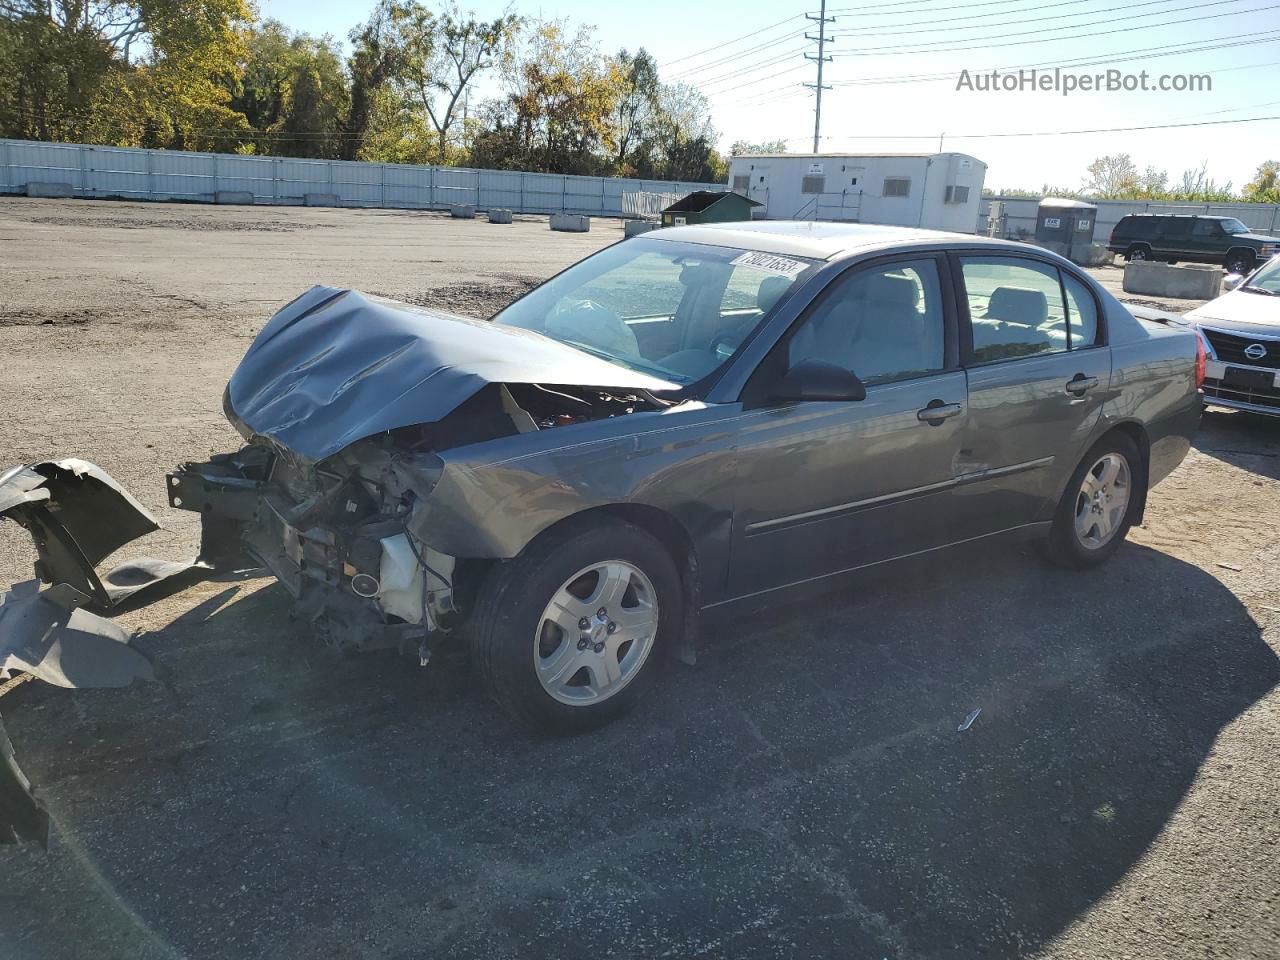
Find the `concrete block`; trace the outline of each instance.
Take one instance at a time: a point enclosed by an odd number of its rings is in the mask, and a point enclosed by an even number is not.
[[[575,232],[588,232],[590,227],[590,220],[588,216],[559,213],[550,215],[550,229],[554,231]]]
[[[1218,295],[1222,277],[1221,268],[1207,265],[1176,266],[1154,261],[1131,261],[1125,268],[1122,284],[1124,292],[1193,300],[1209,300]]]
[[[254,194],[250,191],[216,191],[214,197],[215,203],[220,204],[252,205],[254,202]]]
[[[474,205],[466,204],[455,204],[450,207],[451,217],[463,219],[475,219],[475,209]]]
[[[507,209],[496,208],[488,210],[488,222],[496,224],[511,224],[513,221],[513,215],[511,210]]]
[[[73,194],[73,185],[69,183],[55,182],[32,182],[25,183],[25,196],[32,198],[71,198]]]
[[[340,200],[338,194],[318,193],[308,193],[304,195],[304,205],[310,207],[336,207],[340,205]]]
[[[629,238],[638,235],[660,228],[660,224],[654,221],[636,220],[627,220],[624,225],[624,236]]]

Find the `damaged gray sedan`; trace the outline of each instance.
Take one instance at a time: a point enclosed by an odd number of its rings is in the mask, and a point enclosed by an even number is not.
[[[399,648],[426,664],[434,645],[465,636],[488,690],[517,718],[542,727],[585,728],[619,715],[653,680],[663,652],[691,662],[700,616],[783,599],[845,572],[990,536],[1037,537],[1066,565],[1095,565],[1110,556],[1142,513],[1148,489],[1181,462],[1199,417],[1203,359],[1194,333],[1138,320],[1071,263],[1035,247],[958,235],[860,225],[759,223],[669,229],[614,245],[569,268],[485,323],[319,286],[280,310],[260,332],[227,386],[223,409],[246,442],[242,449],[178,468],[166,478],[170,505],[202,514],[201,568],[268,567],[319,638],[340,649]],[[53,642],[110,623],[79,607],[104,609],[191,566],[148,561],[98,577],[94,568],[119,545],[155,527],[142,508],[93,465],[69,461],[18,469],[0,482],[3,512],[33,532],[43,590],[30,585],[0,606],[0,665],[40,670]],[[144,666],[127,657],[115,664],[116,678],[146,674]]]

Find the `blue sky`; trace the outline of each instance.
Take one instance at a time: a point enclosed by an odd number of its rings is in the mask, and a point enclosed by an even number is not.
[[[860,152],[936,150],[941,133],[945,149],[970,153],[989,164],[987,187],[1079,186],[1088,162],[1104,153],[1129,152],[1139,167],[1165,168],[1173,179],[1207,161],[1211,176],[1241,187],[1264,159],[1280,159],[1280,120],[1224,124],[1217,121],[1280,116],[1280,0],[899,0],[829,0],[834,60],[826,65],[822,150]],[[806,12],[817,12],[817,3],[649,0],[643,3],[563,1],[553,5],[512,5],[522,15],[593,25],[603,50],[644,47],[654,53],[664,77],[697,84],[708,94],[724,149],[733,141],[785,138],[796,153],[812,148],[813,94],[799,85],[814,78],[814,65],[802,59]],[[1079,74],[1148,72],[1153,85],[1164,74],[1208,74],[1212,89],[1193,92],[1001,91],[957,90],[958,73],[1058,64]],[[366,16],[371,3],[316,0],[259,0],[260,12],[298,29],[344,38]],[[1211,123],[1201,127],[1059,136],[979,138],[970,135],[1162,125],[1189,122]],[[496,16],[509,6],[504,1],[462,4],[484,16]],[[494,92],[491,80],[478,93]],[[1078,61],[1114,61],[1091,66]]]

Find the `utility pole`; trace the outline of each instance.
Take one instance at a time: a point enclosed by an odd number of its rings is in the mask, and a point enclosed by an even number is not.
[[[804,54],[805,59],[817,62],[817,84],[804,83],[805,86],[816,90],[815,120],[813,151],[816,155],[820,151],[820,134],[822,93],[824,89],[832,89],[829,85],[823,85],[823,64],[832,60],[831,56],[826,55],[825,45],[835,41],[826,35],[826,24],[835,22],[835,17],[826,17],[826,0],[821,0],[820,11],[817,15],[805,13],[806,19],[819,23],[819,32],[816,36],[806,32],[805,38],[818,44],[817,56],[808,53]]]

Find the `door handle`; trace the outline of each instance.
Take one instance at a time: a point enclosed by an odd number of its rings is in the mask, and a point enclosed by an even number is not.
[[[1081,396],[1090,389],[1098,385],[1098,378],[1091,376],[1087,376],[1083,374],[1077,374],[1072,380],[1068,381],[1065,387],[1066,391],[1077,396]]]
[[[958,415],[963,412],[963,406],[958,403],[944,403],[936,399],[924,408],[918,410],[917,415],[918,420],[936,425],[947,419]]]

